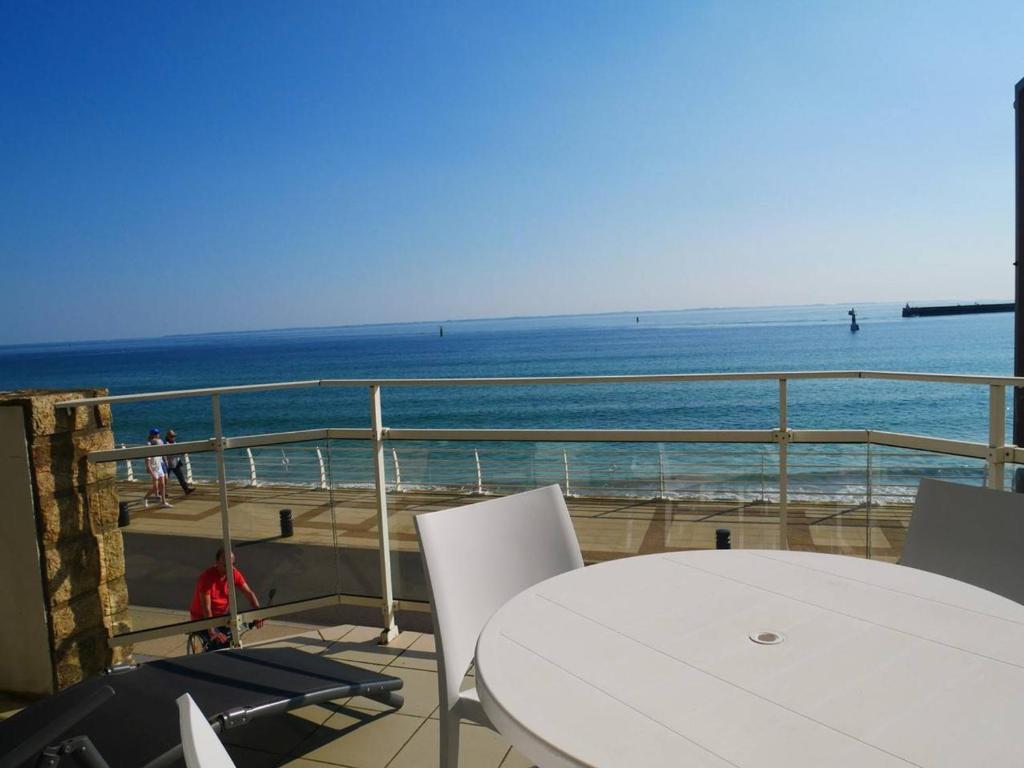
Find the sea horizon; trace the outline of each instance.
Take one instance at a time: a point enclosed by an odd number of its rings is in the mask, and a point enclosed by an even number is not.
[[[522,314],[440,319],[385,321],[366,323],[345,323],[322,325],[305,325],[228,330],[216,330],[172,333],[167,334],[55,340],[12,343],[0,343],[0,352],[23,350],[27,348],[45,348],[114,343],[124,343],[216,337],[275,334],[299,334],[307,332],[317,332],[351,330],[398,329],[421,327],[427,329],[445,325],[461,325],[484,323],[646,316],[677,314],[759,310],[779,310],[842,307],[857,309],[859,320],[861,316],[859,307],[899,306],[966,305],[978,303],[1006,303],[1014,300],[1006,298],[978,298],[970,300],[942,298],[934,298],[910,302],[900,302],[880,300],[845,302],[819,302],[788,304],[714,305],[665,309],[631,309],[578,313]]]

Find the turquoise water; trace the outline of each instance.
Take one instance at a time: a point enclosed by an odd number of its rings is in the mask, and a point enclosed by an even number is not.
[[[0,389],[102,386],[113,394],[317,378],[468,377],[856,369],[1008,375],[1012,373],[1013,314],[903,319],[896,304],[859,305],[860,333],[849,333],[845,306],[691,310],[653,313],[445,322],[442,338],[435,323],[218,334],[0,348]],[[773,382],[672,384],[384,389],[384,422],[390,427],[473,428],[712,428],[767,429],[777,425],[778,389]],[[791,382],[789,390],[789,425],[794,428],[869,428],[980,441],[987,439],[987,388],[849,380]],[[295,390],[224,398],[225,433],[246,434],[319,427],[362,427],[370,423],[365,389]],[[212,432],[209,399],[180,399],[175,401],[119,405],[113,411],[118,442],[141,443],[149,426],[174,427],[182,440],[208,437]],[[573,469],[593,483],[653,482],[651,472],[664,474],[664,449],[657,469],[652,463],[658,447],[573,446]],[[470,446],[405,446],[408,482],[442,485],[452,479],[446,463],[457,464],[462,483],[475,483]],[[557,476],[564,446],[516,446],[488,459],[491,478],[507,463],[510,475],[522,474],[527,459]],[[306,482],[315,468],[311,455],[261,449],[277,476],[289,473]],[[698,467],[728,464],[731,458],[715,459],[722,447],[705,446],[670,474],[678,480],[694,465],[695,485],[706,486]],[[756,467],[775,460],[768,445],[733,474],[756,473]],[[364,459],[351,458],[351,480],[365,472]],[[336,482],[349,471],[336,460],[333,467]]]

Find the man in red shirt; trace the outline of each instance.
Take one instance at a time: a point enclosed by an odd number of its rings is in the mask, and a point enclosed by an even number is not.
[[[190,609],[191,620],[197,620],[213,616],[225,615],[229,612],[226,567],[223,549],[217,549],[215,564],[203,571],[198,578]],[[233,575],[236,592],[243,593],[253,608],[259,608],[260,604],[256,595],[247,583],[242,573],[234,566],[235,558],[232,552]],[[228,626],[214,628],[209,631],[210,643],[206,649],[225,647],[228,643]],[[263,626],[263,619],[255,621],[256,628]]]

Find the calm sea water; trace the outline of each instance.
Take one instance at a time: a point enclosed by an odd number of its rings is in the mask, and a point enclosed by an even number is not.
[[[896,304],[858,306],[861,332],[850,334],[845,306],[687,310],[634,314],[446,322],[440,338],[437,323],[290,330],[0,348],[0,389],[106,387],[113,394],[319,378],[462,377],[854,369],[1010,375],[1013,357],[1013,314],[903,319]],[[777,386],[772,382],[725,383],[393,389],[383,391],[384,423],[393,427],[506,428],[708,428],[768,429],[777,424]],[[987,430],[987,390],[983,387],[850,380],[829,382],[800,381],[789,384],[789,421],[792,428],[870,428],[982,441]],[[229,434],[259,433],[318,427],[362,427],[369,423],[365,389],[298,390],[224,398],[225,431]],[[143,442],[149,426],[174,427],[184,440],[210,436],[209,399],[117,405],[114,412],[117,440],[130,444]],[[599,445],[579,465],[596,477],[615,464],[608,477],[629,475],[628,451]],[[288,471],[289,457],[283,452],[274,471]],[[409,467],[429,464],[411,458]]]

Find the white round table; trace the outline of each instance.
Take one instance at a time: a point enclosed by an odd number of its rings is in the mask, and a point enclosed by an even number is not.
[[[922,571],[876,561],[801,552],[732,550],[683,552],[623,559],[563,574],[515,596],[492,617],[479,638],[476,655],[476,685],[484,710],[498,729],[521,752],[541,766],[707,766],[739,768],[918,766],[1024,766],[1024,606],[978,588]]]

